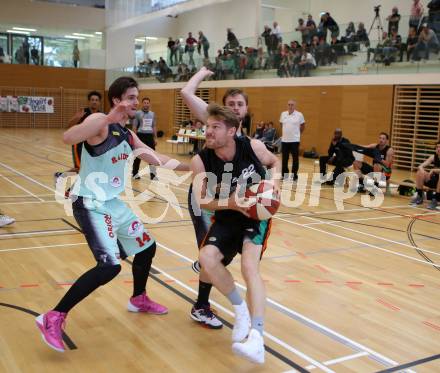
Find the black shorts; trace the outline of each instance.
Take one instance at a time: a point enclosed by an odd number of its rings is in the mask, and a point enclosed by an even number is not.
[[[368,163],[364,162],[362,162],[362,166],[361,166],[360,170],[363,175],[366,175],[370,173],[374,172],[374,167]],[[389,180],[391,175],[391,173],[386,173],[382,171],[384,174],[386,178],[386,180]],[[379,163],[377,162],[373,162],[373,164],[375,163]]]
[[[80,169],[81,156],[82,152],[83,142],[80,143],[72,145],[72,153],[74,168]]]
[[[436,189],[438,184],[439,178],[439,174],[436,173],[432,175],[432,176],[429,180],[424,183],[425,186],[432,189]]]
[[[231,224],[230,222],[218,221],[214,219],[204,240],[202,246],[211,245],[216,246],[223,255],[224,257],[223,261],[230,262],[237,254],[242,252],[243,240],[248,239],[255,244],[262,246],[261,257],[267,246],[267,241],[270,234],[271,220],[255,221],[243,218],[243,222]]]

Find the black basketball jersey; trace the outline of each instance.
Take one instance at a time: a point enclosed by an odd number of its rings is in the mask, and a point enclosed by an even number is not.
[[[207,185],[207,194],[213,196],[217,199],[224,199],[229,197],[231,193],[237,189],[237,186],[246,186],[252,184],[257,183],[265,178],[266,170],[254,152],[251,145],[250,139],[246,137],[235,137],[236,151],[232,161],[224,161],[218,157],[213,149],[204,148],[199,154],[205,168],[205,172],[208,174]],[[244,215],[237,211],[231,210],[218,210],[214,212],[216,220],[221,220],[231,222],[241,219],[247,219]]]
[[[391,146],[387,145],[382,149],[379,148],[379,144],[377,144],[376,147],[376,149],[378,149],[380,153],[382,161],[383,160],[387,159],[386,158],[387,153],[390,148],[390,147]]]

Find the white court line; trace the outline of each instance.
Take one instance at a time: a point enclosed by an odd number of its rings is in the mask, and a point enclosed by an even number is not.
[[[327,368],[323,365],[317,361],[300,351],[291,346],[269,333],[264,332],[265,337],[266,337],[277,344],[296,355],[302,358],[316,367],[320,368],[324,371],[330,373],[334,373],[332,370]],[[66,247],[80,245],[87,245],[87,243],[73,243],[71,244],[63,244],[51,245],[39,246],[27,247],[11,249],[0,249],[0,253],[5,252],[18,251],[38,249],[49,248],[62,247]],[[193,294],[198,295],[197,291],[178,280],[170,275],[166,272],[154,265],[152,267],[166,277],[182,287]],[[234,317],[234,313],[224,307],[216,302],[211,300],[211,303],[215,305],[219,309],[220,309],[227,314]]]
[[[304,217],[318,222],[314,224],[332,225],[331,226],[340,228],[346,230],[361,234],[367,236],[379,239],[383,241],[417,250],[440,256],[440,252],[435,252],[425,249],[420,248],[416,246],[393,240],[383,237],[365,232],[350,228],[338,225],[343,222],[338,221],[331,224],[325,224],[328,222],[324,222],[312,217],[306,216]],[[311,223],[309,224],[302,224],[303,227],[310,228]],[[432,214],[437,214],[439,213],[430,213]],[[427,213],[422,216],[427,215]],[[425,261],[422,262],[426,263]],[[429,263],[431,265],[433,264]]]
[[[274,218],[283,221],[287,223],[296,225],[300,227],[310,229],[319,232],[324,233],[331,236],[343,239],[373,248],[395,255],[419,262],[423,264],[438,267],[440,268],[440,264],[430,263],[417,258],[412,257],[396,252],[374,245],[337,234],[313,227],[309,226],[304,226],[304,225],[275,216]],[[335,225],[333,226],[340,228],[345,228],[341,226]],[[414,249],[420,250],[422,249],[411,246]],[[397,244],[402,244],[395,241],[391,241]],[[376,238],[380,238],[378,236],[370,235]],[[310,217],[306,217],[310,219],[318,220]],[[364,234],[364,232],[357,231],[359,233]]]
[[[47,186],[32,178],[9,166],[1,162],[0,161],[0,165],[9,170],[24,177],[29,180],[32,181],[37,184],[50,191],[55,192],[55,189],[48,187]]]
[[[30,140],[28,141],[24,140],[23,138],[19,138],[15,136],[8,134],[4,134],[3,137],[8,137],[13,141],[18,142],[22,146],[24,142],[25,143],[34,147],[37,147],[39,151],[44,150],[48,151],[49,152],[56,153],[59,155],[62,151],[52,150],[57,148],[55,148],[46,144],[43,144],[35,145],[35,142]]]
[[[5,252],[22,251],[38,249],[50,248],[61,247],[66,247],[80,245],[87,245],[87,243],[67,243],[65,244],[46,245],[40,246],[24,247],[20,248],[6,249],[0,249],[0,253]]]
[[[16,195],[0,195],[0,198],[16,198],[25,197],[29,197],[28,195],[22,194],[18,195],[18,194]],[[35,196],[41,197],[52,196],[54,195],[52,194],[35,194]]]
[[[368,355],[368,353],[364,352],[360,352],[355,354],[349,355],[334,359],[323,362],[323,365],[329,366],[332,365],[342,362],[351,360]],[[310,365],[305,367],[305,369],[310,370],[312,370],[316,368],[314,365]],[[296,370],[290,370],[285,372],[283,373],[296,373]]]
[[[322,364],[300,351],[289,345],[283,341],[278,338],[267,332],[264,332],[264,336],[287,350],[292,353],[311,363],[314,366],[319,368],[326,372],[330,373],[335,372]],[[193,294],[198,295],[198,292],[192,288],[162,270],[154,265],[151,267],[158,271],[163,275],[174,282]],[[215,305],[215,307],[221,310],[225,313],[233,317],[234,317],[234,313],[229,310],[218,303],[214,301],[210,300],[211,303]]]
[[[12,202],[2,202],[1,204],[2,206],[7,205],[12,205],[29,204],[38,204],[53,203],[57,203],[59,202],[55,200],[51,201],[44,200],[42,201],[30,201]]]
[[[12,237],[25,236],[30,235],[28,236],[47,234],[59,233],[63,233],[78,232],[77,230],[73,229],[62,229],[58,230],[52,230],[44,231],[28,232],[20,233],[4,234],[0,234],[0,240],[4,238],[5,237]]]
[[[295,319],[302,321],[306,324],[311,325],[324,334],[327,334],[336,337],[340,341],[344,341],[346,345],[347,345],[353,349],[357,349],[366,352],[372,356],[376,357],[380,363],[386,366],[387,364],[394,365],[398,365],[398,363],[363,345],[350,339],[323,325],[275,301],[268,297],[266,297],[267,303],[268,303],[283,311],[286,314]],[[188,262],[192,263],[193,260],[158,242],[157,243],[158,246],[175,255],[183,259]],[[246,287],[237,282],[235,282],[238,287],[246,292],[247,288]]]
[[[369,353],[374,359],[378,361],[382,364],[386,366],[389,364],[393,366],[398,365],[398,363],[364,346],[359,343],[352,340],[334,331],[329,328],[324,326],[274,301],[267,297],[268,302],[282,310],[286,313],[290,315],[324,331],[330,335],[349,344],[353,349],[353,346],[359,350],[363,350]],[[37,183],[43,185],[35,180],[23,174],[27,178]],[[11,169],[18,173],[20,172],[15,170],[7,165],[6,167]],[[292,222],[286,220],[289,223],[299,225],[299,224]],[[53,189],[43,186],[47,189],[54,191]],[[305,227],[310,229],[314,229],[316,228],[310,227]],[[286,219],[277,218],[284,221]],[[359,241],[357,242],[359,243],[365,244]],[[163,246],[158,243],[159,246],[165,247]],[[193,261],[191,259],[187,258],[188,260]],[[4,165],[1,163],[0,161],[0,165]],[[322,231],[326,233],[328,232]]]
[[[7,177],[1,174],[0,173],[0,177],[1,177],[21,190],[27,193],[31,196],[39,200],[40,201],[45,201],[39,197],[25,188],[11,180]]]
[[[339,223],[350,222],[366,221],[371,220],[380,220],[384,219],[403,218],[407,218],[423,216],[432,215],[439,215],[440,213],[440,212],[433,212],[431,213],[421,214],[417,214],[413,216],[407,215],[398,215],[390,216],[372,217],[366,218],[350,219],[346,219],[342,221],[340,220],[334,221],[330,221],[316,222],[303,224],[304,226],[321,225],[331,225]],[[319,218],[319,216],[316,217]]]

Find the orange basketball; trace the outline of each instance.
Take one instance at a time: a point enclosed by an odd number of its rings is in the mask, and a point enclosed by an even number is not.
[[[249,208],[248,212],[251,218],[257,220],[266,220],[272,217],[277,211],[279,207],[280,203],[279,197],[274,191],[274,186],[272,182],[267,180],[264,180],[259,183],[252,185],[246,189],[245,196],[247,198],[256,198],[256,203]]]

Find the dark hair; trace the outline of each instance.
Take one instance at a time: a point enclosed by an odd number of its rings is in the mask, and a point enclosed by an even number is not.
[[[239,120],[236,114],[229,108],[225,106],[221,106],[215,103],[210,103],[207,108],[208,115],[209,117],[213,117],[224,122],[227,127],[235,127],[237,130],[239,127]]]
[[[142,97],[142,102],[146,100],[148,100],[150,103],[151,101],[149,97],[144,97],[143,99]]]
[[[138,88],[138,84],[134,78],[130,77],[121,77],[117,79],[110,85],[108,92],[108,97],[110,104],[111,108],[112,107],[114,106],[113,99],[116,98],[121,99],[122,95],[130,88]]]
[[[379,136],[380,135],[384,135],[385,136],[388,141],[389,139],[389,135],[388,134],[384,132],[380,132]]]
[[[226,106],[226,98],[230,96],[242,95],[244,98],[247,106],[248,104],[248,97],[246,93],[240,89],[238,88],[230,88],[224,93],[222,101],[224,106],[225,104]]]
[[[102,96],[100,92],[96,91],[90,91],[87,96],[87,97],[90,102],[91,97],[93,96],[97,96],[99,99],[100,101],[102,98]]]

